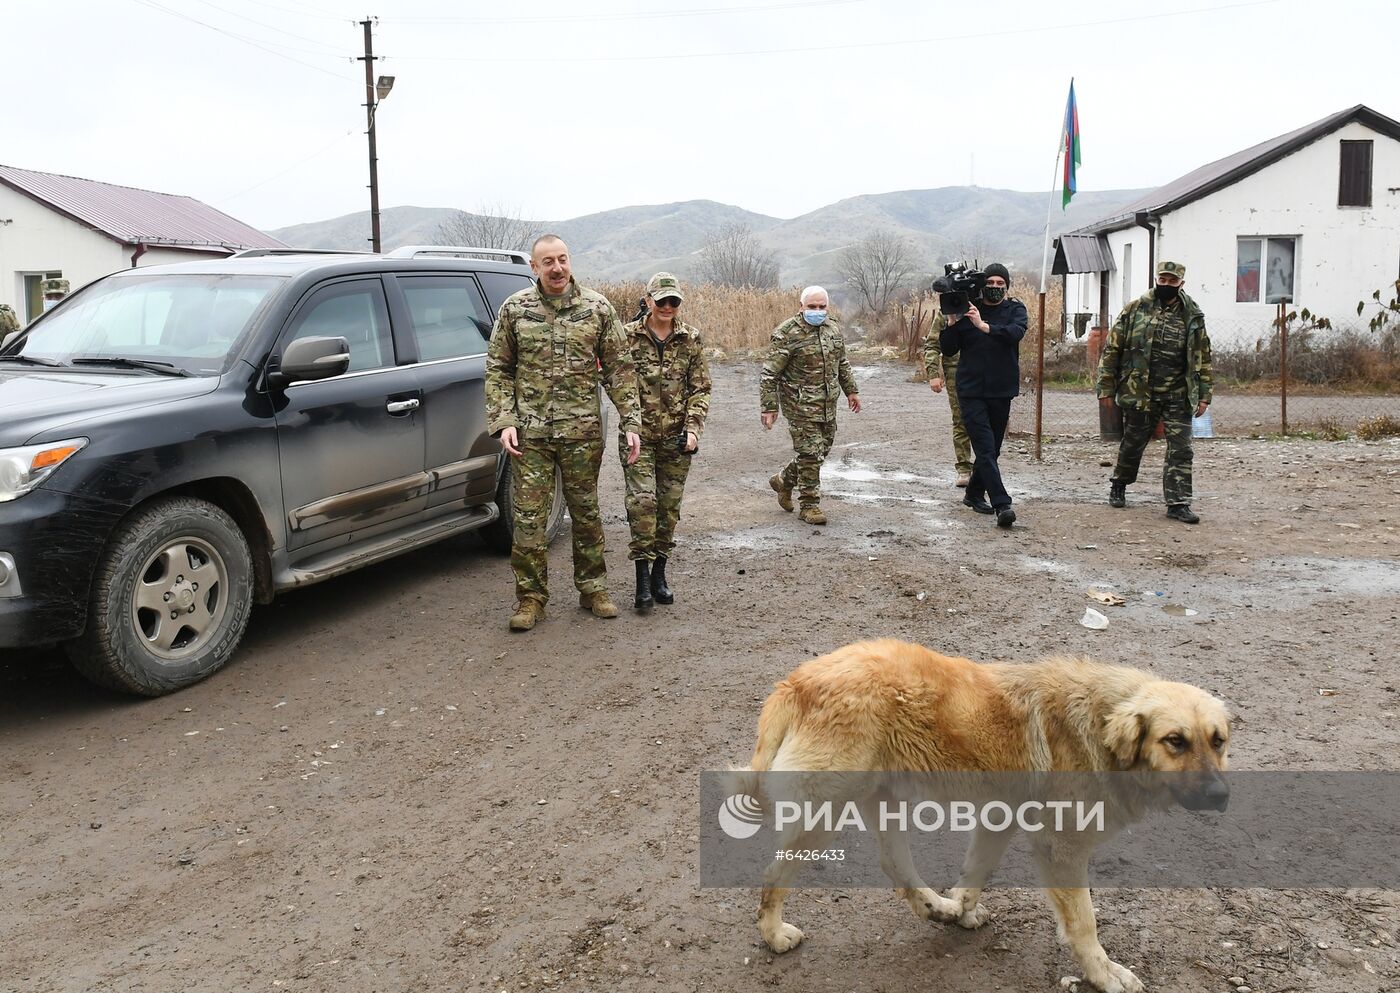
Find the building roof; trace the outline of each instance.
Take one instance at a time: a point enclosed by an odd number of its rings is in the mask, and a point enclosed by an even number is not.
[[[1051,271],[1054,275],[1085,273],[1101,273],[1113,271],[1115,267],[1111,250],[1105,237],[1100,234],[1065,234],[1056,239],[1054,258]]]
[[[166,194],[90,180],[0,165],[0,183],[122,244],[181,247],[214,251],[286,247],[283,243],[202,202],[186,196]]]
[[[1144,212],[1160,215],[1202,198],[1253,174],[1347,124],[1359,122],[1379,133],[1400,141],[1400,123],[1363,105],[1358,104],[1300,128],[1202,166],[1154,190],[1122,208],[1114,215],[1077,229],[1074,233],[1102,233],[1134,225],[1136,213]]]

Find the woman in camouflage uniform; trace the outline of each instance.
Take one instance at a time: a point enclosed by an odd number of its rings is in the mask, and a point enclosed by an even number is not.
[[[680,321],[677,313],[684,298],[676,277],[661,271],[648,280],[645,316],[625,326],[626,339],[636,371],[641,413],[641,455],[629,466],[627,446],[619,440],[626,487],[626,507],[631,533],[629,557],[635,561],[636,579],[635,608],[640,612],[649,611],[655,603],[670,604],[675,600],[664,573],[672,550],[685,481],[707,415],[712,383],[698,330]]]

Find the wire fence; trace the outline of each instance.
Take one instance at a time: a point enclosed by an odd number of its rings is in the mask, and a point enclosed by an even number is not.
[[[1212,339],[1214,387],[1208,422],[1197,424],[1198,431],[1223,436],[1262,436],[1305,434],[1326,438],[1371,437],[1400,433],[1400,329],[1392,326],[1376,330],[1362,326],[1319,327],[1294,323],[1281,333],[1276,321],[1211,321],[1206,321]],[[1041,434],[1046,435],[1112,434],[1112,411],[1103,412],[1095,394],[1098,358],[1106,332],[1087,328],[1083,337],[1060,338],[1047,326],[1044,389],[1041,399]],[[1033,328],[1021,350],[1023,393],[1013,405],[1009,431],[1034,435],[1036,428],[1036,378],[1038,335]]]

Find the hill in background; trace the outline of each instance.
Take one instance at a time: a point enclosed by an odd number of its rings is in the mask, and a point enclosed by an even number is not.
[[[851,197],[791,219],[780,219],[707,200],[619,208],[565,220],[539,222],[540,229],[557,232],[568,242],[575,258],[575,269],[586,282],[644,279],[657,270],[670,270],[685,280],[695,276],[699,253],[708,238],[735,222],[749,227],[763,246],[777,255],[783,285],[825,284],[837,287],[836,260],[843,249],[878,229],[907,236],[924,259],[927,272],[941,271],[942,262],[959,260],[1004,261],[1021,272],[1039,272],[1049,195],[972,187],[946,187]],[[286,243],[299,248],[367,250],[369,219],[367,211],[328,220],[291,226],[269,232]],[[382,248],[438,242],[438,229],[457,209],[404,206],[381,210]],[[1052,236],[1108,215],[1143,194],[1143,189],[1078,193],[1068,210],[1052,215]]]

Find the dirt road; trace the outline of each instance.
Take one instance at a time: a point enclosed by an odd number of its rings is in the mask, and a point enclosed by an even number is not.
[[[578,611],[569,581],[567,540],[555,543],[550,617],[531,634],[511,636],[504,625],[512,603],[509,563],[463,542],[417,554],[289,596],[257,612],[236,662],[208,682],[164,700],[129,701],[89,688],[50,655],[8,655],[0,665],[0,990],[39,991],[750,990],[1055,990],[1077,970],[1036,891],[990,891],[993,922],[973,934],[920,921],[889,891],[801,891],[788,909],[809,940],[789,956],[772,956],[757,941],[754,891],[699,889],[696,860],[698,773],[748,758],[758,707],[773,681],[810,656],[867,636],[900,636],[972,658],[1024,661],[1066,650],[1144,666],[1217,692],[1238,714],[1232,757],[1236,768],[1395,769],[1400,760],[1395,634],[1400,605],[1400,443],[1275,443],[1218,439],[1198,444],[1195,529],[1165,519],[1155,481],[1131,488],[1126,512],[1105,507],[1107,445],[1052,443],[1039,465],[1012,439],[1004,465],[1021,517],[1010,533],[963,508],[953,484],[945,403],[894,365],[860,368],[865,413],[845,416],[825,477],[829,527],[806,527],[778,508],[765,482],[789,450],[786,430],[758,428],[756,368],[717,368],[714,412],[691,478],[673,571],[676,605],[604,622]],[[1400,894],[1379,891],[1143,890],[1099,893],[1101,936],[1108,951],[1159,991],[1231,990],[1233,976],[1260,993],[1400,990],[1395,937]],[[629,580],[619,467],[610,453],[602,485],[615,597]],[[1130,594],[1102,633],[1079,626],[1091,582]],[[1199,611],[1170,617],[1143,590]]]

